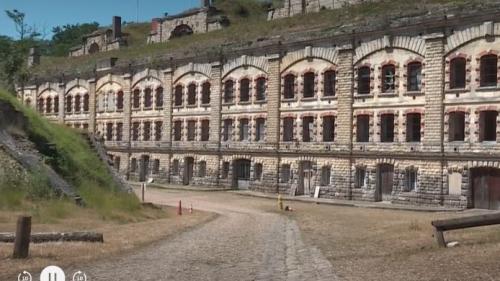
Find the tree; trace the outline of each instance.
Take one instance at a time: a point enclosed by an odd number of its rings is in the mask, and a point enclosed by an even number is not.
[[[35,27],[31,27],[27,24],[25,22],[25,13],[21,12],[16,9],[12,9],[14,10],[7,10],[5,11],[8,17],[14,22],[16,29],[16,30],[19,34],[19,36],[20,40],[24,40],[26,37],[33,38],[40,36],[40,34]]]

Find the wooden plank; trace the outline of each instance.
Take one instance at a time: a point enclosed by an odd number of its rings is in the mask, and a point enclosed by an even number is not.
[[[433,221],[432,224],[437,230],[443,231],[475,227],[493,225],[500,224],[500,213],[495,213],[493,214],[488,214],[484,215],[474,216],[459,218]]]
[[[14,259],[23,259],[28,258],[29,252],[30,239],[31,231],[31,217],[27,216],[20,216],[18,219],[16,233],[14,241],[14,245],[13,256]]]
[[[102,243],[104,242],[102,233],[86,232],[73,232],[69,233],[36,233],[29,235],[28,241],[31,241],[33,243],[62,242],[95,242]],[[17,234],[11,233],[0,233],[0,243],[12,243],[16,241]]]
[[[441,247],[447,247],[444,237],[444,235],[443,231],[437,230],[435,227],[434,234],[437,240],[438,245]]]

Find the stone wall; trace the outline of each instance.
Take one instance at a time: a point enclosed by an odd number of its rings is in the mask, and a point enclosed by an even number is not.
[[[141,159],[149,158],[149,166],[143,171],[161,183],[188,184],[204,187],[217,186],[287,194],[292,193],[310,195],[320,186],[320,197],[349,200],[386,201],[403,204],[463,207],[473,207],[472,168],[500,169],[498,158],[500,147],[500,121],[482,124],[481,115],[483,111],[500,112],[500,81],[497,74],[497,86],[481,87],[481,59],[486,55],[499,57],[500,23],[484,22],[454,27],[453,33],[426,33],[424,29],[411,32],[371,33],[357,39],[341,37],[313,44],[305,43],[281,47],[264,54],[250,53],[211,61],[176,62],[163,69],[144,69],[139,72],[99,75],[97,80],[78,80],[29,86],[19,90],[18,97],[53,121],[106,134],[111,127],[111,138],[106,141],[107,147],[123,174],[134,180],[139,180]],[[450,88],[451,61],[459,56],[466,59],[465,88]],[[464,140],[450,140],[450,115],[454,112],[464,112]],[[383,115],[393,115],[391,141],[383,141]],[[368,116],[367,140],[358,140],[358,116]],[[76,112],[74,98],[89,95],[89,110]],[[485,126],[496,126],[496,140],[483,141],[480,137]],[[201,103],[205,82],[210,84],[210,102]],[[265,121],[263,138],[257,139],[257,119]],[[163,97],[152,97],[151,106],[147,106],[147,93],[153,93],[162,88]],[[325,117],[335,118],[333,132],[325,131]],[[59,96],[59,110],[47,109],[47,98],[52,103]],[[259,87],[265,90],[265,99],[256,100]],[[410,114],[421,116],[418,123],[411,123]],[[119,94],[123,94],[123,109],[117,107]],[[209,121],[209,132],[203,131],[202,120]],[[410,65],[421,67],[414,74],[410,74]],[[364,93],[360,90],[368,80],[369,84]],[[68,97],[73,97],[73,105],[67,106]],[[161,121],[161,127],[147,127]],[[331,133],[334,138],[326,140],[326,133]],[[409,134],[418,134],[418,139],[409,138]],[[209,139],[201,140],[206,132]],[[390,177],[381,178],[386,171]],[[388,183],[389,190],[381,190]],[[336,75],[327,78],[326,73]]]
[[[337,9],[342,8],[348,5],[354,5],[359,4],[364,2],[375,1],[380,1],[378,0],[283,0],[283,7],[277,8],[270,10],[268,16],[268,20],[290,17],[302,14],[318,12],[324,9]]]

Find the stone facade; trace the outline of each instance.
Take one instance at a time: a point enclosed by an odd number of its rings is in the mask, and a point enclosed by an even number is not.
[[[70,51],[69,56],[72,57],[80,56],[102,52],[110,51],[119,49],[123,46],[127,46],[127,41],[121,29],[121,17],[114,16],[113,19],[112,28],[99,29],[92,33],[87,35],[82,38],[82,45],[74,47]]]
[[[359,4],[364,2],[373,1],[380,1],[378,0],[283,0],[283,7],[275,8],[269,10],[268,16],[268,20],[272,20],[282,18],[290,17],[303,14],[310,13],[318,12],[324,9],[337,9],[345,7],[348,5],[352,5]]]
[[[387,201],[404,204],[461,207],[477,207],[475,191],[483,174],[496,174],[500,166],[498,159],[500,151],[500,87],[498,56],[500,52],[500,23],[470,19],[450,28],[445,21],[438,31],[427,32],[417,26],[407,29],[377,31],[356,38],[336,37],[309,45],[305,43],[229,57],[218,60],[171,61],[162,69],[98,75],[97,79],[78,79],[61,83],[47,83],[19,89],[19,98],[52,120],[101,133],[117,168],[130,179],[139,180],[145,176],[156,178],[157,182],[246,189],[267,192],[310,196],[319,185],[321,197],[350,200]]]
[[[204,33],[220,29],[227,25],[229,23],[227,18],[221,14],[216,8],[212,6],[210,1],[206,0],[201,0],[202,4],[201,8],[197,8],[191,9],[176,15],[168,16],[161,18],[154,18],[152,21],[150,34],[148,38],[148,43],[156,43],[165,42],[173,38],[179,37],[196,33]]]

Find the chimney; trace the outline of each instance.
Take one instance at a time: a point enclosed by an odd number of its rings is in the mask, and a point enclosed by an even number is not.
[[[39,48],[37,47],[33,47],[29,49],[28,64],[28,68],[30,68],[32,67],[40,64],[40,59]]]
[[[201,0],[201,4],[202,8],[207,8],[211,6],[210,0]]]
[[[112,35],[114,40],[121,38],[122,33],[121,32],[121,26],[122,24],[121,17],[118,16],[114,16],[112,20],[112,30],[113,34]]]

